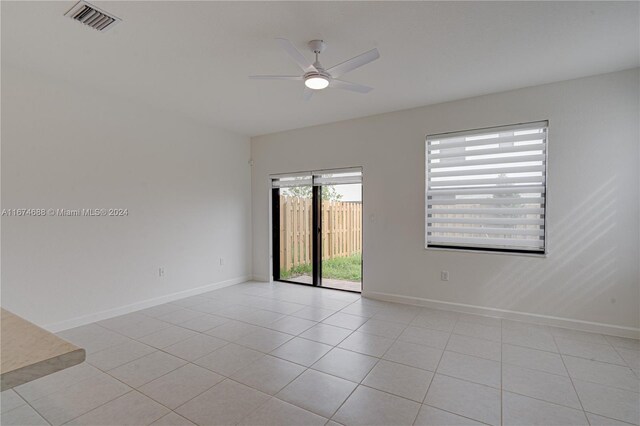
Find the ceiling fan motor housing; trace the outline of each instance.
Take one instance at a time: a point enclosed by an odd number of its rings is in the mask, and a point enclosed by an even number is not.
[[[322,40],[312,40],[308,42],[308,46],[312,52],[319,54],[323,52],[324,51],[326,47],[326,43]]]
[[[331,75],[321,68],[316,66],[317,71],[310,71],[304,74],[303,78],[305,79],[305,80],[309,78],[316,77],[324,78],[329,80],[331,77]]]

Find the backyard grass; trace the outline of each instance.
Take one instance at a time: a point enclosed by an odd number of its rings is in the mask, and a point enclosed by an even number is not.
[[[323,261],[322,266],[322,275],[324,278],[354,281],[361,281],[361,253],[346,257],[335,258]],[[286,271],[281,271],[280,275],[282,279],[287,279],[301,275],[311,275],[312,271],[312,264],[303,264]]]

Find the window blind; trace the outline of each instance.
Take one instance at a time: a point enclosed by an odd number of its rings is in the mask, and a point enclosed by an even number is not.
[[[361,168],[352,168],[350,169],[344,169],[318,172],[314,172],[314,185],[326,185],[349,184],[356,184],[362,182],[362,172]]]
[[[308,186],[312,185],[312,176],[309,172],[304,174],[293,174],[278,176],[272,176],[272,187],[277,188],[286,188],[302,186]]]
[[[546,164],[548,123],[547,121],[461,132],[426,136],[426,247],[471,249],[537,253],[545,253]]]
[[[328,185],[351,184],[362,183],[362,168],[358,167],[356,168],[334,169],[330,170],[274,175],[271,176],[272,188],[286,188],[315,185],[315,186]]]

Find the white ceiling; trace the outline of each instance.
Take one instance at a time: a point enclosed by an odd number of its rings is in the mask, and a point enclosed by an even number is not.
[[[636,67],[640,64],[639,2],[217,2],[97,1],[93,3],[124,20],[106,34],[87,28],[62,15],[76,2],[2,2],[2,63],[41,72],[181,114],[246,135],[256,135],[353,118],[517,88]],[[330,89],[316,94],[309,103],[302,100],[302,82],[247,80],[250,74],[296,74],[299,69],[273,41],[275,37],[287,37],[302,50],[309,39],[322,38],[329,45],[321,60],[328,67],[377,46],[382,58],[342,78],[375,87],[374,91],[365,95]]]

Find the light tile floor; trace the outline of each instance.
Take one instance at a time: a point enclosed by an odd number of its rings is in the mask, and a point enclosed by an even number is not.
[[[469,425],[473,424],[536,425],[619,425],[640,423],[640,341],[629,339],[365,299],[356,294],[281,283],[272,284],[248,282],[58,333],[87,350],[86,363],[1,393],[1,425],[235,425]]]

